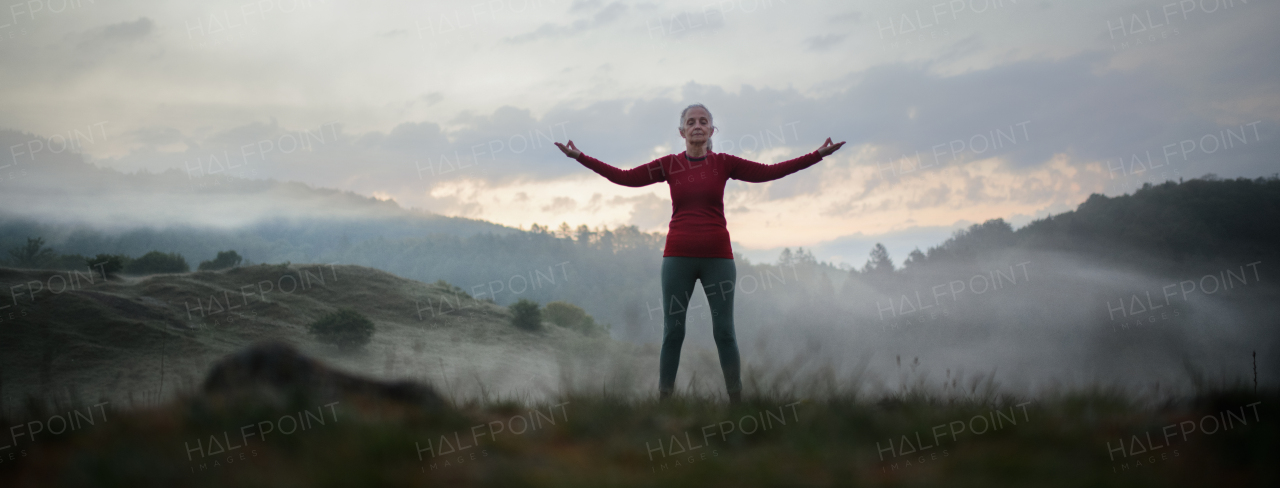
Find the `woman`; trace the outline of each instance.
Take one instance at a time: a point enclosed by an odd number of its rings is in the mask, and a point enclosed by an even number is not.
[[[771,165],[760,164],[730,155],[712,152],[710,139],[715,129],[710,111],[701,104],[693,104],[682,110],[678,132],[686,142],[686,151],[662,157],[628,170],[621,170],[582,153],[570,139],[567,144],[555,143],[565,154],[613,182],[627,187],[640,187],[664,181],[669,183],[673,208],[661,272],[664,319],[664,329],[660,360],[659,397],[668,398],[673,391],[685,330],[686,312],[696,281],[701,281],[712,313],[713,332],[730,402],[739,403],[741,393],[740,362],[733,322],[733,289],[736,282],[736,269],[723,209],[723,195],[726,182],[729,178],[751,182],[772,181],[811,166],[840,148],[845,142],[833,144],[829,137],[817,151],[791,160]]]

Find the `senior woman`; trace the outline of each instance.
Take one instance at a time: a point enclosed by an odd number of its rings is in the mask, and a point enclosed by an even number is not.
[[[619,169],[582,153],[571,141],[555,144],[565,154],[614,183],[630,187],[640,187],[664,181],[669,185],[673,209],[663,257],[661,276],[664,318],[664,330],[659,362],[659,398],[666,399],[673,393],[685,331],[686,312],[696,282],[700,280],[706,294],[712,318],[712,329],[729,398],[734,404],[741,400],[740,360],[733,320],[733,303],[736,269],[723,209],[723,194],[728,179],[759,183],[775,180],[813,165],[840,148],[845,142],[833,143],[829,137],[817,150],[788,161],[767,165],[712,151],[711,137],[715,129],[710,111],[703,104],[693,104],[681,111],[678,131],[687,146],[683,153],[667,155],[628,170]]]

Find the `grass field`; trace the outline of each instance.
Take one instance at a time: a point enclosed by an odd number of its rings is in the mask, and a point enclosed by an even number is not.
[[[667,403],[594,392],[574,392],[547,401],[473,400],[431,409],[357,395],[324,401],[301,393],[222,395],[189,394],[156,408],[117,409],[109,405],[91,411],[97,422],[60,435],[20,436],[0,467],[3,486],[583,486],[1274,486],[1277,481],[1277,394],[1232,387],[1183,399],[1139,402],[1118,391],[1065,392],[1033,400],[978,394],[945,398],[916,391],[871,399],[839,394],[815,398],[780,394],[756,395],[733,407],[716,398],[683,396]],[[54,426],[50,416],[76,407],[46,409],[32,404],[6,415],[2,424],[22,434],[39,429],[24,421]]]

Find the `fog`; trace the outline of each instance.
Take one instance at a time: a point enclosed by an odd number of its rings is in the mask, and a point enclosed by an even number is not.
[[[1174,259],[1133,244],[1083,253],[1023,246],[977,254],[970,258],[918,261],[886,273],[817,261],[810,250],[788,251],[773,262],[754,263],[739,256],[737,283],[701,285],[735,290],[735,324],[748,388],[805,388],[806,394],[891,394],[907,388],[947,395],[973,395],[985,390],[1024,396],[1100,386],[1152,397],[1253,381],[1251,353],[1260,353],[1260,371],[1274,371],[1278,332],[1267,322],[1277,314],[1270,254],[1228,252],[1213,258]],[[621,228],[518,230],[481,221],[445,217],[354,194],[298,184],[177,172],[125,174],[84,163],[77,153],[45,151],[21,165],[0,194],[0,243],[7,250],[40,236],[59,254],[123,253],[135,257],[152,250],[182,253],[192,266],[224,249],[235,249],[251,263],[318,263],[363,265],[427,283],[443,280],[504,306],[526,297],[542,303],[558,300],[576,304],[612,328],[613,346],[585,346],[557,335],[550,350],[526,350],[506,337],[460,352],[455,348],[421,356],[393,342],[360,358],[331,359],[373,375],[412,377],[450,386],[458,395],[543,396],[568,388],[605,388],[644,396],[653,392],[663,320],[658,279],[664,237]],[[712,396],[723,390],[704,293],[698,290],[689,306],[687,334],[678,386]],[[560,281],[515,291],[516,278],[558,274]],[[0,131],[4,145],[30,144],[34,135]],[[408,324],[424,311],[420,303],[398,306]],[[399,357],[405,366],[387,369],[388,357]],[[943,247],[943,242],[917,242],[917,248]],[[1262,374],[1261,385],[1275,384],[1274,376]]]

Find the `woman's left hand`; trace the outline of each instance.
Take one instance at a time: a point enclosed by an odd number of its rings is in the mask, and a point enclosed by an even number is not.
[[[833,153],[846,143],[843,140],[842,142],[833,144],[831,138],[827,138],[823,144],[817,151],[819,155],[824,157],[828,156]]]

